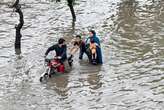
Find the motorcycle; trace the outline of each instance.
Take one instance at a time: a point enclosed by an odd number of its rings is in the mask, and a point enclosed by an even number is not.
[[[60,63],[59,59],[60,58],[56,57],[53,59],[47,59],[46,57],[45,62],[45,64],[44,64],[46,68],[44,73],[42,74],[40,78],[40,82],[42,82],[42,81],[47,79],[51,77],[52,74],[59,73],[64,73],[64,64]]]
[[[44,65],[46,69],[45,68],[45,73],[44,71],[40,78],[40,80],[39,78],[40,82],[44,81],[45,80],[49,80],[47,79],[51,78],[52,75],[55,74],[59,73],[62,74],[65,72],[65,68],[64,63],[63,65],[60,61],[60,58],[58,57],[54,57],[53,59],[49,59],[45,58],[45,62]],[[69,65],[72,66],[72,64],[73,60],[71,59],[72,60],[68,60]]]

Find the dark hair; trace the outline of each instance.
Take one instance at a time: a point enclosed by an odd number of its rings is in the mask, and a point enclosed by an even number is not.
[[[74,46],[78,45],[77,46],[80,44],[77,42],[76,43],[75,41]]]
[[[80,38],[81,40],[81,36],[80,35],[76,35],[76,38]]]
[[[58,44],[63,44],[65,41],[65,39],[61,38],[58,40]]]
[[[96,43],[94,41],[94,39],[90,39],[91,44],[92,43]]]
[[[89,30],[89,32],[90,32],[94,35],[97,33],[93,30]]]

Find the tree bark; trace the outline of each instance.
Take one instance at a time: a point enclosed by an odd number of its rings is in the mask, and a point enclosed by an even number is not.
[[[14,1],[16,2],[11,6],[11,8],[15,8],[15,13],[16,11],[19,15],[19,24],[17,25],[15,25],[16,32],[15,45],[15,50],[16,54],[20,54],[21,52],[21,40],[22,34],[21,33],[21,29],[24,23],[24,18],[23,14],[21,10],[21,5],[19,4],[19,0]]]
[[[16,9],[16,11],[19,15],[20,19],[19,20],[19,24],[15,26],[16,32],[15,46],[15,49],[20,49],[21,51],[21,40],[22,34],[21,33],[21,29],[24,23],[24,21],[23,17],[24,19],[23,14],[19,5],[19,8]]]
[[[74,11],[73,4],[74,0],[67,0],[68,4],[69,7],[72,15],[73,21],[74,23],[76,20],[76,16]]]
[[[62,0],[56,0],[56,2],[60,2]]]

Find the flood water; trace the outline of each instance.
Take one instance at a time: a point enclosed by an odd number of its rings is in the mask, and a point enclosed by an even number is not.
[[[76,0],[75,5],[75,11],[77,16],[77,20],[74,27],[72,24],[72,19],[69,9],[65,0],[60,3],[56,3],[52,0],[21,0],[25,23],[22,32],[22,54],[19,56],[15,55],[14,47],[15,33],[14,25],[18,22],[18,15],[12,12],[13,10],[8,8],[7,4],[10,4],[11,0],[1,0],[0,3],[0,81],[0,110],[83,110],[164,110],[164,0]],[[82,61],[78,61],[78,52],[74,59],[74,64],[72,70],[68,73],[56,76],[44,83],[39,83],[39,77],[44,70],[44,53],[48,47],[55,43],[59,37],[65,37],[69,42],[74,34],[86,32],[90,28],[94,28],[101,40],[104,64],[101,66],[93,66],[88,64],[86,55]]]

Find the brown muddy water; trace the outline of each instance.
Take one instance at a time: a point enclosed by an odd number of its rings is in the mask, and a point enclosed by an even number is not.
[[[52,0],[21,0],[25,23],[22,32],[22,52],[21,56],[15,55],[14,47],[15,33],[14,25],[18,22],[18,15],[14,13],[12,15],[12,9],[9,9],[7,5],[12,1],[2,0],[0,2],[0,85],[0,110],[164,110],[164,0],[76,0],[75,9],[77,15],[77,19],[74,28],[71,21],[72,19],[69,9],[65,0],[60,3],[56,3]],[[101,40],[103,53],[103,58],[104,64],[101,66],[93,66],[88,64],[86,56],[82,61],[78,61],[78,53],[74,60],[74,64],[72,70],[68,73],[56,76],[44,83],[39,83],[39,77],[44,70],[44,61],[43,56],[46,48],[55,43],[59,37],[64,37],[68,40],[72,39],[72,36],[78,33],[86,32],[89,28],[94,28]]]

